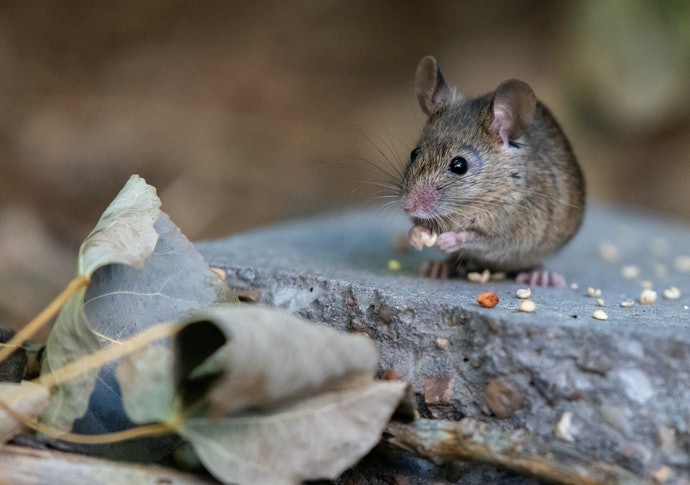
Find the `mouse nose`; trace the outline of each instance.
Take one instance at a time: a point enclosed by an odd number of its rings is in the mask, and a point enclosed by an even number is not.
[[[424,186],[415,188],[403,196],[401,201],[403,210],[409,215],[414,217],[427,218],[431,217],[435,211],[438,201],[438,190],[429,184]]]

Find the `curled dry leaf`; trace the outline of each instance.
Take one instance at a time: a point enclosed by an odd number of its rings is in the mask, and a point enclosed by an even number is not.
[[[361,335],[340,333],[328,327],[307,322],[285,311],[257,306],[247,307],[223,305],[196,311],[181,323],[182,327],[174,339],[175,364],[165,357],[166,350],[148,350],[132,357],[135,362],[123,363],[117,373],[129,417],[138,422],[147,422],[153,419],[178,424],[177,432],[192,444],[201,460],[218,479],[227,483],[298,483],[307,479],[335,478],[369,451],[379,440],[383,429],[407,389],[404,382],[378,382],[372,379],[378,367],[378,353],[372,341]],[[162,402],[150,403],[152,393]],[[149,367],[163,368],[162,373]],[[173,401],[172,395],[183,397]],[[166,379],[166,372],[175,374]]]

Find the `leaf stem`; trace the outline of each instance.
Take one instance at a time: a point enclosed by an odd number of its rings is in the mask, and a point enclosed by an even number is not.
[[[0,350],[0,363],[7,358],[19,347],[52,319],[59,311],[70,296],[79,289],[88,285],[90,278],[84,275],[79,275],[72,279],[68,284],[55,299],[48,304],[42,311],[12,337]]]
[[[81,444],[108,444],[136,438],[159,436],[176,432],[178,425],[175,421],[168,423],[154,423],[116,432],[91,435],[66,432],[39,422],[32,418],[11,408],[8,404],[0,401],[0,409],[6,412],[16,421],[21,423],[25,426],[52,438],[64,441]]]
[[[120,341],[119,345],[107,347],[73,361],[66,365],[47,374],[43,374],[34,380],[34,382],[51,388],[95,368],[98,368],[107,363],[135,352],[153,342],[176,334],[180,327],[168,322],[164,322],[151,327],[124,341]]]

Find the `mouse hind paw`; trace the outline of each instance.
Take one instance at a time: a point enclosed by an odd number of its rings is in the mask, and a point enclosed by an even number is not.
[[[515,279],[517,283],[537,287],[544,287],[563,288],[567,286],[567,282],[564,276],[559,273],[541,269],[535,269],[518,273]]]

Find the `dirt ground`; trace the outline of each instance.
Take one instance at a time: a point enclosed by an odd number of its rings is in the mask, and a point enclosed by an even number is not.
[[[415,2],[342,0],[293,2],[270,0],[261,2],[129,0],[115,3],[27,1],[0,2],[0,325],[18,328],[45,305],[74,274],[77,247],[130,174],[137,172],[158,188],[164,209],[191,239],[220,237],[279,220],[357,205],[383,204],[376,183],[404,164],[424,120],[413,94],[413,77],[417,63],[426,54],[436,55],[449,82],[466,94],[481,94],[511,76],[527,80],[560,120],[584,166],[591,198],[636,206],[664,217],[690,221],[690,4],[683,1],[464,1]]]

